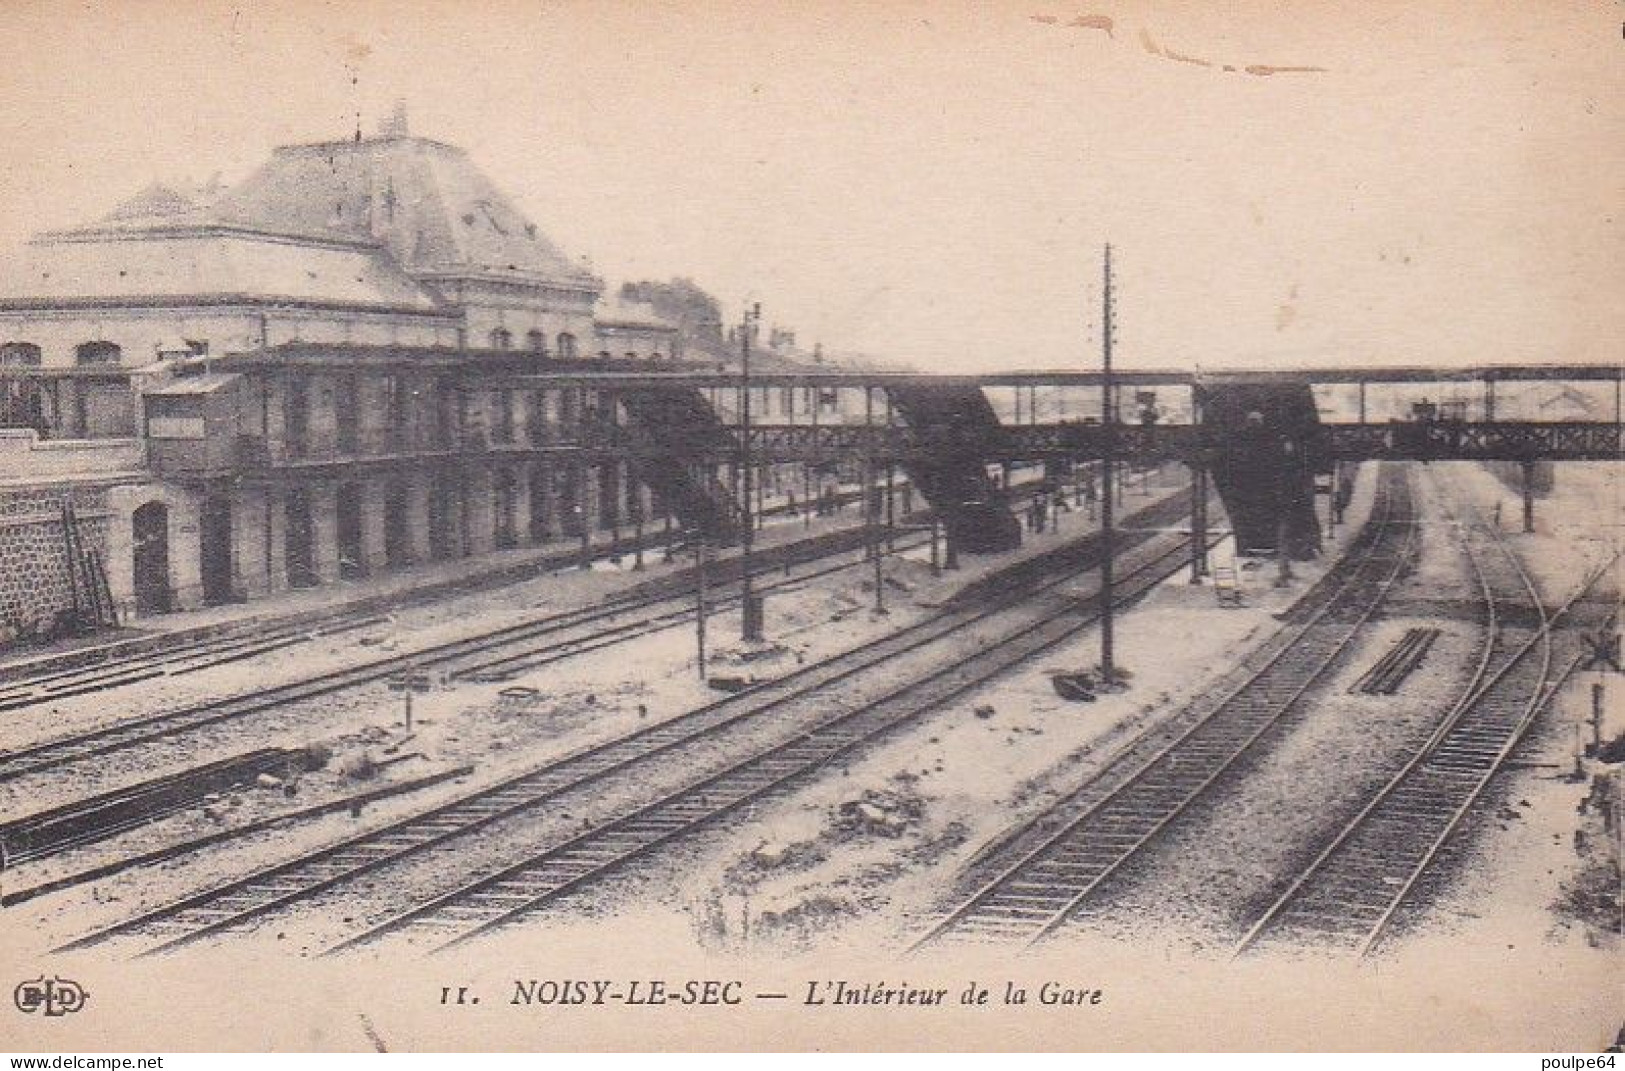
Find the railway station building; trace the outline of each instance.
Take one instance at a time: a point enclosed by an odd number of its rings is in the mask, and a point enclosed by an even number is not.
[[[244,181],[229,187],[151,186],[92,224],[38,234],[0,270],[0,642],[51,631],[61,614],[99,585],[119,620],[242,599],[514,546],[569,539],[641,519],[653,508],[648,484],[602,453],[589,465],[567,447],[623,415],[601,408],[589,381],[595,371],[684,365],[678,330],[647,307],[605,294],[605,282],[553,244],[457,147],[410,133],[399,111],[375,136],[281,147]],[[582,373],[574,385],[549,391],[517,383],[534,372]]]

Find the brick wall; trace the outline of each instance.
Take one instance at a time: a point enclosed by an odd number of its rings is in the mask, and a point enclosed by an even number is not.
[[[64,547],[61,509],[67,490],[0,490],[0,647],[16,640],[49,634],[73,602]],[[108,513],[104,490],[76,487],[71,493],[85,547],[105,556],[107,547]]]

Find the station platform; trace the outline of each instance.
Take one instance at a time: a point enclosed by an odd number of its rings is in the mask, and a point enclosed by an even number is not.
[[[314,633],[341,619],[351,624],[372,614],[381,619],[397,611],[533,580],[543,575],[581,572],[585,566],[607,574],[595,588],[602,600],[632,593],[657,576],[665,583],[680,583],[693,569],[691,551],[668,563],[668,539],[681,540],[684,533],[651,523],[641,540],[645,569],[636,568],[639,544],[630,531],[593,533],[585,552],[580,539],[559,540],[527,547],[493,551],[475,558],[436,562],[355,580],[283,592],[257,599],[147,617],[134,624],[82,636],[0,651],[0,682],[162,651],[167,648],[272,630],[309,628]],[[764,496],[761,526],[753,539],[756,553],[765,554],[797,544],[825,541],[842,533],[856,536],[864,524],[860,488],[854,484],[840,486],[832,515],[808,516],[805,510],[794,510],[786,496]],[[898,484],[898,526],[930,523],[929,509],[904,513],[905,492]],[[707,560],[722,566],[740,556],[739,545],[714,548]],[[1018,495],[1041,477],[1037,470],[1018,476],[1013,491]]]

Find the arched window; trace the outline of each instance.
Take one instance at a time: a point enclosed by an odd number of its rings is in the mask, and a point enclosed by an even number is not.
[[[574,360],[577,356],[577,345],[575,336],[569,332],[559,333],[557,339],[558,355],[561,360]]]
[[[77,346],[75,351],[76,363],[80,366],[118,364],[121,359],[121,348],[114,343],[106,341],[91,341]]]
[[[527,350],[542,358],[547,356],[546,337],[541,330],[532,328],[526,335]]]
[[[504,350],[511,348],[512,338],[511,334],[507,329],[499,327],[491,332],[489,338],[491,348],[495,349]]]
[[[632,351],[627,351],[625,354],[625,358],[628,360],[637,360],[637,354]]]
[[[664,356],[657,350],[652,351],[650,356],[652,360],[661,360]]]
[[[609,360],[611,357],[611,353],[605,349],[598,352],[597,357],[602,360]]]
[[[28,342],[7,342],[0,345],[0,366],[23,367],[39,367],[42,363],[42,354],[39,346]]]

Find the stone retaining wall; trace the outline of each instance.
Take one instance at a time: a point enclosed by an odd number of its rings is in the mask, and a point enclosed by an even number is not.
[[[84,548],[95,551],[107,561],[109,513],[105,490],[98,488],[0,490],[0,646],[14,640],[50,635],[74,603],[65,548],[62,505],[71,493]]]

